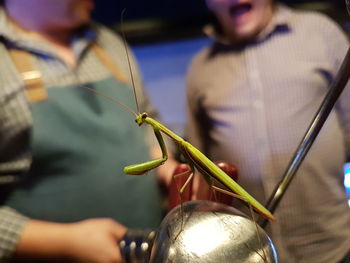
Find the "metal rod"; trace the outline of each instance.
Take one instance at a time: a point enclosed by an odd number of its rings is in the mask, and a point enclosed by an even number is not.
[[[344,89],[350,77],[350,48],[349,48],[340,68],[328,92],[316,114],[312,122],[298,147],[281,180],[268,200],[266,207],[268,209],[273,213],[276,209],[294,177],[298,169],[319,133],[337,100]],[[260,224],[264,229],[268,222],[265,218]]]

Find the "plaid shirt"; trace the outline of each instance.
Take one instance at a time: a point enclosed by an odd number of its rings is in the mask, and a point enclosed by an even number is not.
[[[323,99],[345,55],[349,45],[346,37],[335,23],[323,15],[311,12],[297,12],[280,5],[273,19],[256,41],[243,47],[236,47],[225,44],[221,39],[199,53],[194,59],[189,71],[187,84],[188,106],[188,137],[191,143],[198,147],[213,160],[226,160],[236,165],[239,172],[239,183],[256,198],[264,203],[275,188]],[[271,236],[279,252],[280,262],[297,263],[312,262],[323,263],[338,262],[350,250],[350,213],[343,183],[343,166],[346,152],[350,154],[350,87],[348,86],[344,91],[336,106],[304,161],[275,213],[277,220],[271,224]]]
[[[90,52],[91,43],[94,41],[105,50],[110,57],[128,77],[129,70],[123,41],[116,35],[100,25],[92,25],[89,29],[84,31],[73,39],[71,44],[79,65],[73,70],[66,65],[61,59],[57,57],[52,47],[46,43],[24,37],[15,32],[5,14],[4,10],[0,8],[0,105],[1,109],[0,114],[0,187],[1,191],[20,179],[28,170],[31,164],[31,153],[29,149],[29,132],[32,126],[32,119],[28,102],[24,96],[23,82],[8,53],[8,48],[15,47],[30,51],[36,57],[35,64],[36,69],[40,71],[45,85],[60,87],[94,82],[105,78],[111,75],[94,52]],[[28,218],[7,207],[0,207],[0,262],[4,262],[9,259],[14,251],[22,230]],[[151,106],[142,86],[141,79],[135,62],[132,58],[131,66],[135,76],[136,89],[140,99],[140,108],[155,116],[155,109]],[[149,143],[155,143],[149,139]]]

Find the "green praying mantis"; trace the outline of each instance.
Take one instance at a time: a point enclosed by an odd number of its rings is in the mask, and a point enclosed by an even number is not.
[[[162,157],[142,163],[126,166],[124,169],[124,173],[132,175],[141,175],[161,165],[168,159],[168,155],[166,146],[162,136],[162,133],[166,135],[175,142],[184,158],[191,168],[190,176],[185,184],[180,190],[180,195],[181,195],[189,180],[191,180],[194,174],[195,168],[199,171],[209,185],[217,190],[227,194],[238,195],[239,199],[244,201],[251,207],[260,214],[271,221],[275,220],[274,216],[260,203],[214,163],[199,150],[191,144],[159,122],[148,116],[147,112],[140,113],[133,74],[131,67],[124,30],[123,33],[123,38],[128,64],[134,95],[137,110],[140,114],[136,114],[132,111],[131,111],[135,116],[135,121],[139,127],[140,126],[145,123],[151,126],[154,132],[162,152]],[[229,190],[229,191],[219,188],[213,185],[213,180],[216,180]]]
[[[85,87],[86,89],[103,96],[126,109],[135,116],[135,122],[140,126],[145,123],[151,126],[154,132],[162,152],[162,157],[142,163],[126,166],[124,169],[124,173],[132,175],[141,175],[163,164],[168,159],[168,155],[166,146],[162,136],[162,133],[166,135],[175,142],[184,158],[191,168],[189,177],[186,182],[179,191],[181,196],[187,184],[192,178],[194,174],[195,168],[197,169],[211,187],[216,190],[239,198],[244,201],[257,212],[269,220],[275,220],[274,216],[261,204],[214,163],[194,146],[173,132],[161,123],[150,117],[146,112],[140,113],[133,74],[130,61],[124,30],[122,30],[123,39],[128,65],[135,102],[138,114],[126,105],[119,101],[107,95],[98,92],[92,89]],[[219,188],[213,185],[214,180],[222,184],[227,190]],[[123,26],[123,15],[125,11],[124,9],[121,16],[121,23]]]
[[[189,180],[193,177],[195,167],[208,183],[211,186],[217,190],[235,196],[244,201],[257,212],[269,220],[275,220],[274,216],[260,203],[245,190],[199,150],[187,141],[173,132],[161,123],[150,117],[145,112],[137,114],[127,106],[115,99],[107,95],[98,92],[88,87],[83,87],[122,106],[135,115],[135,122],[140,126],[145,123],[151,126],[154,132],[162,152],[162,157],[158,158],[142,163],[130,165],[124,168],[124,173],[132,175],[142,175],[166,162],[168,158],[167,148],[163,138],[162,133],[171,138],[178,146],[184,158],[191,168]],[[217,181],[229,190],[221,189],[213,186],[213,180]],[[138,108],[136,92],[133,86],[137,108]],[[180,195],[183,190],[187,183],[180,189]]]
[[[151,126],[153,130],[162,152],[162,157],[142,163],[126,166],[124,169],[124,173],[132,175],[141,175],[163,164],[168,158],[167,149],[163,138],[162,133],[172,139],[178,147],[181,153],[191,169],[189,178],[180,191],[180,196],[187,184],[192,178],[194,174],[195,168],[197,169],[211,187],[215,190],[237,197],[245,202],[261,215],[270,220],[275,220],[274,216],[261,204],[245,190],[223,171],[207,157],[195,147],[187,141],[173,132],[161,123],[150,117],[149,117],[147,113],[136,113],[130,108],[121,102],[107,95],[98,92],[92,89],[85,87],[87,89],[104,97],[125,108],[135,116],[135,122],[140,126],[145,123]],[[129,56],[128,52],[126,48],[126,52],[135,100],[137,111],[140,112],[139,109],[133,75],[131,68]],[[228,189],[224,190],[213,185],[213,181],[216,181]],[[124,43],[126,47],[126,42],[124,37]]]
[[[254,208],[254,210],[270,220],[274,220],[274,216],[261,204],[246,191],[199,150],[187,141],[173,132],[169,129],[159,122],[149,117],[147,113],[141,113],[136,115],[135,122],[140,126],[145,123],[151,126],[154,132],[162,152],[162,157],[138,164],[130,165],[124,168],[124,172],[127,174],[136,175],[141,175],[163,164],[168,158],[166,146],[162,136],[162,133],[171,138],[178,146],[184,158],[191,168],[191,175],[189,178],[190,181],[194,173],[194,167],[198,170],[207,182],[211,185],[214,179],[220,183]],[[184,190],[183,186],[180,191]]]

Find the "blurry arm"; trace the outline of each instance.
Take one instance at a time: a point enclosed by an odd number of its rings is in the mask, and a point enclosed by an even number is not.
[[[85,262],[106,263],[113,262],[117,263],[122,261],[120,252],[118,246],[118,242],[125,233],[127,229],[113,220],[105,218],[90,219],[74,223],[65,224],[34,220],[29,220],[26,224],[21,234],[14,256],[15,259],[38,260],[46,260],[62,262]]]
[[[29,219],[26,217],[18,213],[14,210],[8,207],[2,206],[0,209],[0,262],[7,262],[12,256],[15,250],[22,231],[24,227]]]
[[[121,262],[121,256],[118,246],[118,242],[125,233],[127,229],[125,227],[110,219],[91,219],[69,224],[56,223],[36,220],[32,220],[20,214],[14,210],[8,207],[0,207],[0,262],[7,262],[12,258],[30,260],[45,260],[63,262],[93,262],[98,263]]]

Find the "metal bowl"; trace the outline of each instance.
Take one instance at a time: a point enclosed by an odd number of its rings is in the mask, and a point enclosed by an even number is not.
[[[274,246],[268,236],[261,227],[260,227],[240,211],[229,206],[209,201],[191,201],[175,208],[165,217],[158,230],[152,248],[150,260],[151,263],[182,263],[195,262],[202,263],[225,262],[256,263],[272,263],[277,262],[277,257]]]

